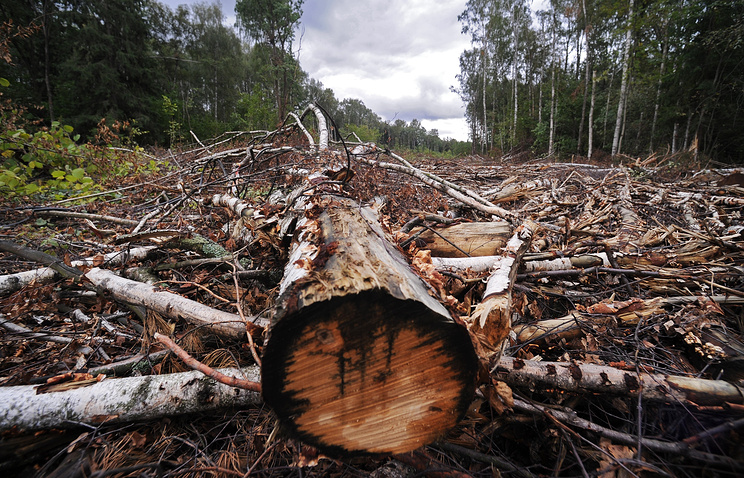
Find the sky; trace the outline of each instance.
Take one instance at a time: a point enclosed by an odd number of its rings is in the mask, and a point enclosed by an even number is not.
[[[464,115],[464,104],[450,88],[457,85],[456,76],[459,72],[459,55],[470,46],[469,37],[462,34],[457,17],[465,8],[465,0],[305,0],[302,7],[303,13],[293,47],[303,69],[312,77],[333,90],[337,99],[357,98],[386,121],[418,119],[427,130],[437,129],[441,138],[468,139],[468,130]],[[234,0],[221,0],[225,23],[231,25],[235,23]],[[173,8],[181,4],[193,4],[199,0],[159,0]]]

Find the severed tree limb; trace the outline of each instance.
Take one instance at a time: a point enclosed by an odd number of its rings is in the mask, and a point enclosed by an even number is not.
[[[469,332],[479,346],[478,354],[483,359],[500,358],[506,340],[511,330],[511,294],[521,257],[527,249],[537,226],[534,222],[528,221],[518,227],[504,249],[504,258],[492,272],[483,295],[483,299],[477,306],[474,312],[466,321]]]
[[[602,264],[602,258],[598,255],[583,255],[545,260],[524,260],[519,270],[527,273],[547,271],[570,270],[574,268],[584,268],[595,267]],[[484,272],[498,267],[505,256],[482,256],[480,257],[432,257],[432,262],[437,269],[455,271],[463,271],[469,269],[475,272]]]
[[[127,303],[141,305],[165,316],[181,318],[194,325],[201,326],[207,326],[214,332],[225,337],[236,339],[245,339],[246,331],[253,333],[263,329],[250,321],[244,322],[239,315],[217,310],[197,302],[152,286],[123,278],[109,271],[95,268],[85,274],[85,279],[89,280],[98,290],[108,292],[116,299]]]
[[[580,417],[571,410],[550,408],[534,403],[514,398],[514,409],[528,413],[546,416],[553,421],[557,421],[593,432],[617,442],[630,446],[636,446],[640,443],[643,447],[656,452],[662,453],[681,454],[702,461],[715,464],[719,466],[724,466],[733,470],[744,470],[744,466],[735,460],[724,456],[698,451],[693,449],[683,442],[672,442],[635,436],[601,426]]]
[[[24,258],[30,260],[41,263],[47,266],[64,277],[69,278],[76,278],[82,276],[82,271],[74,267],[68,266],[60,259],[43,252],[31,249],[14,243],[9,241],[0,241],[0,251],[10,253]]]
[[[322,111],[316,104],[310,103],[307,108],[312,111],[315,115],[318,123],[319,135],[318,148],[318,152],[328,150],[329,135],[326,121]]]
[[[138,221],[119,217],[96,214],[79,212],[61,209],[40,209],[32,211],[36,215],[42,216],[63,217],[96,220],[109,222],[122,225],[133,226],[138,225]]]
[[[13,334],[17,334],[25,338],[31,338],[49,342],[58,343],[67,345],[75,343],[75,339],[69,337],[57,336],[42,332],[35,332],[25,327],[16,324],[4,318],[4,314],[0,314],[0,327]],[[81,346],[77,351],[87,356],[93,351],[89,346]]]
[[[486,214],[495,215],[514,223],[518,221],[517,217],[514,213],[495,205],[491,204],[486,201],[487,205],[476,199],[471,195],[461,192],[459,186],[456,188],[450,183],[438,181],[417,168],[411,167],[363,158],[359,160],[367,164],[404,173],[415,177],[430,186],[473,208]]]
[[[660,401],[674,403],[681,402],[685,403],[692,402],[699,405],[718,406],[728,403],[744,404],[744,388],[722,380],[712,380],[661,374],[639,373],[601,365],[559,362],[542,362],[506,357],[502,357],[493,372],[498,379],[513,387],[554,388],[572,392],[612,393],[635,397],[640,394],[644,400]]]
[[[51,267],[46,267],[33,270],[0,276],[0,295],[7,294],[14,292],[34,281],[38,283],[44,283],[53,281],[58,277],[58,273]],[[141,247],[108,253],[102,256],[91,257],[71,262],[71,266],[77,268],[86,267],[90,267],[94,265],[113,264],[124,264],[131,260],[143,259],[147,254],[154,250],[156,246],[145,246]]]
[[[261,389],[260,383],[226,375],[200,362],[192,357],[184,350],[180,347],[169,337],[156,332],[153,337],[163,344],[176,354],[183,362],[193,369],[201,372],[219,382],[226,385],[253,391],[260,393]]]
[[[261,403],[260,394],[254,391],[232,387],[219,383],[197,371],[182,373],[103,380],[87,386],[64,391],[37,394],[37,386],[20,386],[0,387],[0,430],[14,429],[31,430],[76,426],[81,423],[95,425],[105,422],[112,423],[150,420],[190,413],[203,413],[231,407],[243,407]],[[220,369],[220,373],[236,377],[245,376],[250,380],[259,381],[259,369],[255,366],[241,369]]]

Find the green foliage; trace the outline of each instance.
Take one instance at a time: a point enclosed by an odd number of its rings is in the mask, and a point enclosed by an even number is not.
[[[272,107],[272,102],[268,95],[259,85],[255,85],[251,93],[242,93],[237,103],[235,112],[233,118],[233,122],[236,129],[247,130],[270,130],[276,121],[276,112]]]
[[[166,95],[162,95],[163,99],[162,109],[168,120],[168,131],[169,143],[171,147],[173,146],[182,139],[180,122],[176,121],[175,118],[178,111],[178,105],[174,102]]]
[[[590,143],[588,121],[592,93],[595,99],[591,142],[594,152],[610,152],[616,130],[622,154],[647,154],[651,150],[675,152],[687,148],[697,138],[700,152],[724,160],[740,162],[744,155],[741,122],[744,99],[744,71],[741,67],[744,50],[744,4],[740,0],[682,1],[662,0],[636,1],[631,15],[629,0],[616,0],[601,2],[557,0],[531,3],[545,9],[529,16],[526,0],[495,1],[469,0],[459,18],[464,32],[470,35],[473,47],[461,54],[458,93],[466,106],[465,111],[475,141],[481,150],[525,147],[530,144],[537,154],[553,151],[568,155],[585,154]],[[626,66],[630,81],[619,122],[617,115],[623,72]],[[630,31],[630,58],[626,64],[623,53],[626,35]],[[596,71],[596,80],[592,86],[591,71]]]
[[[344,130],[342,130],[342,134],[346,136],[352,132],[356,134],[362,142],[377,142],[379,137],[379,131],[366,125],[359,125],[349,124],[344,127]]]
[[[75,142],[80,136],[70,137],[74,129],[70,126],[54,122],[50,128],[44,128],[31,134],[22,128],[8,129],[0,132],[0,155],[3,161],[0,165],[0,192],[7,196],[25,196],[43,193],[49,193],[56,197],[84,194],[96,185],[89,174],[95,171],[95,166],[89,163],[86,167],[85,159],[90,157],[90,151],[86,145],[79,145]]]

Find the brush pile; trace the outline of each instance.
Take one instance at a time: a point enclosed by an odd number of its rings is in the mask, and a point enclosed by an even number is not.
[[[685,157],[622,158],[621,164],[560,163],[522,158],[409,159],[367,143],[329,143],[322,115],[316,113],[318,142],[298,116],[277,131],[234,134],[212,144],[158,157],[166,173],[73,203],[5,204],[0,213],[0,469],[6,474],[68,477],[115,476],[741,476],[744,472],[744,192],[740,171],[684,166]],[[336,225],[334,240],[320,241],[325,213],[331,225],[339,200],[343,196],[344,211],[356,209],[374,228],[364,234],[391,245],[391,264],[401,258],[424,308],[470,339],[466,344],[400,320],[395,326],[359,324],[374,346],[362,358],[337,351],[334,339],[359,349],[364,342],[348,338],[347,315],[311,331],[320,345],[309,349],[297,326],[277,330],[276,324],[338,290],[339,279],[324,283],[357,226]],[[395,383],[395,373],[413,373],[423,388],[428,367],[463,390],[435,404],[449,389],[426,398],[427,412],[419,412],[422,444],[381,429],[387,420],[358,427],[352,444],[332,431],[350,418],[374,420],[374,412],[399,405],[348,401],[346,415],[303,417],[301,395],[324,406],[333,398],[307,390],[315,380],[326,390],[349,385],[366,390],[364,361],[379,352],[368,383]],[[225,385],[204,376],[155,338],[170,337],[194,359],[233,378]],[[271,334],[288,333],[302,350],[280,365]],[[264,399],[259,385],[276,387],[276,376],[289,380],[295,371],[303,382]],[[435,343],[438,355],[395,355],[393,345],[415,349]],[[294,367],[320,354],[339,358],[334,367]],[[386,297],[368,295],[364,307],[374,310]],[[376,334],[381,327],[390,335],[389,350]],[[315,245],[308,256],[300,254],[304,239]],[[410,414],[395,412],[395,420],[406,421]],[[273,370],[271,383],[259,372]],[[387,277],[392,265],[374,277]],[[401,405],[412,408],[413,395]]]

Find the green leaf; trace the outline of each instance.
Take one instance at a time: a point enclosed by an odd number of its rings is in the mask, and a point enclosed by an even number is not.
[[[60,179],[64,177],[66,173],[63,171],[58,170],[51,173],[54,178]]]
[[[72,133],[73,131],[73,127],[70,125],[64,125],[63,127],[64,131],[68,133]]]
[[[40,189],[37,184],[33,183],[32,183],[25,185],[25,194],[30,195],[35,193],[39,191]]]
[[[10,84],[10,83],[7,79],[0,77],[0,86],[4,87],[8,87]]]
[[[82,168],[75,168],[71,173],[72,177],[76,180],[81,180],[85,175],[85,170]]]

